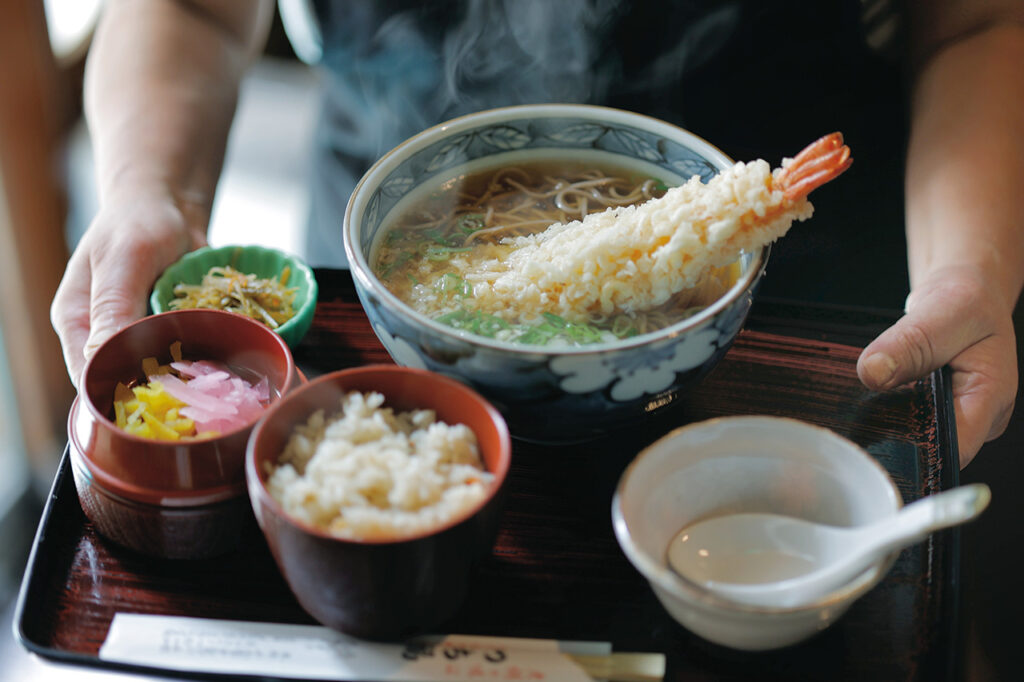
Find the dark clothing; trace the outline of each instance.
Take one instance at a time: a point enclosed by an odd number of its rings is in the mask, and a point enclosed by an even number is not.
[[[811,221],[796,225],[774,248],[761,294],[898,309],[907,294],[902,189],[906,123],[900,69],[867,47],[860,2],[808,0],[802,2],[666,0],[655,2],[608,0],[350,0],[314,3],[323,38],[324,106],[317,139],[318,163],[310,253],[314,264],[336,264],[343,258],[340,235],[343,211],[353,185],[371,163],[401,141],[432,125],[462,114],[505,105],[542,102],[584,102],[633,110],[670,121],[701,136],[737,160],[764,158],[774,166],[819,136],[842,130],[856,160],[850,172],[811,195],[817,213]]]

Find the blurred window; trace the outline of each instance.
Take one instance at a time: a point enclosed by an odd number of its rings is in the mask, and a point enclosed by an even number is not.
[[[0,520],[4,519],[14,503],[28,486],[29,478],[24,445],[13,387],[10,380],[11,374],[9,368],[10,364],[0,324]],[[0,174],[0,223],[7,220],[6,201],[2,191],[2,174]],[[0,538],[0,545],[4,540]]]
[[[47,28],[53,52],[59,64],[72,63],[80,59],[86,51],[104,0],[44,0]]]
[[[62,109],[65,89],[73,90],[71,81],[87,50],[103,0],[45,0],[41,3],[0,3],[0,19],[9,30],[2,39],[5,58],[23,65],[18,78],[4,79],[0,136],[4,141],[3,165],[0,169],[0,248],[4,266],[1,272],[5,297],[0,312],[0,548],[0,607],[9,599],[21,578],[27,556],[27,542],[36,527],[43,486],[47,486],[62,445],[66,394],[69,389],[55,338],[48,324],[48,295],[42,295],[63,268],[60,189],[39,158],[60,149],[61,141],[50,128],[50,116],[62,127],[73,119],[78,105]],[[54,59],[40,58],[35,46],[48,43]]]

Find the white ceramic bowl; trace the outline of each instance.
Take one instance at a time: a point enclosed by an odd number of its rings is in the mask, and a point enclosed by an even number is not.
[[[627,558],[642,573],[669,614],[688,630],[716,644],[744,650],[766,650],[792,645],[828,627],[887,574],[899,552],[881,559],[846,584],[809,604],[790,608],[763,608],[732,602],[679,575],[669,567],[666,553],[671,540],[685,527],[704,518],[739,512],[772,512],[835,525],[860,525],[895,515],[902,506],[902,497],[886,470],[859,446],[827,429],[790,419],[760,416],[716,418],[679,428],[644,449],[623,473],[613,498],[612,512],[615,534]]]
[[[733,161],[701,138],[668,123],[628,111],[586,105],[546,104],[508,107],[476,113],[428,129],[387,153],[366,173],[351,195],[344,222],[344,244],[358,295],[378,337],[397,364],[439,372],[465,382],[489,399],[502,413],[516,438],[550,443],[589,440],[623,428],[644,428],[644,422],[677,406],[678,398],[708,374],[726,353],[744,323],[771,248],[741,255],[741,274],[733,287],[704,311],[660,330],[614,342],[575,347],[551,347],[505,343],[460,331],[413,311],[382,284],[370,265],[373,251],[390,215],[400,211],[403,201],[439,178],[452,178],[474,169],[541,159],[584,159],[636,169],[675,186],[696,175],[707,181]]]

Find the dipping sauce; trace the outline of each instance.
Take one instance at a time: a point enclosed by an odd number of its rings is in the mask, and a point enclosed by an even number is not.
[[[806,574],[819,567],[815,557],[784,549],[768,549],[753,547],[749,549],[725,551],[694,547],[687,527],[680,531],[671,541],[667,550],[668,565],[683,577],[701,584],[720,583],[743,584],[757,584],[785,580]]]

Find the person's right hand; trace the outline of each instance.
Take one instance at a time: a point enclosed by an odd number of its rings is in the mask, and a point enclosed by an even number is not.
[[[916,286],[907,301],[906,314],[864,349],[858,364],[858,373],[863,383],[873,390],[885,390],[924,376],[948,363],[952,371],[952,389],[961,469],[973,459],[984,443],[1004,433],[1013,412],[1017,390],[1016,343],[1012,317],[1014,304],[1006,299],[985,271],[967,264],[937,269]]]
[[[132,192],[126,189],[108,198],[73,252],[51,306],[51,322],[59,337],[69,375],[76,388],[87,360],[103,342],[123,327],[145,315],[150,289],[163,270],[187,252],[205,244],[205,232],[208,216],[200,209],[175,201],[169,192],[157,191]]]

